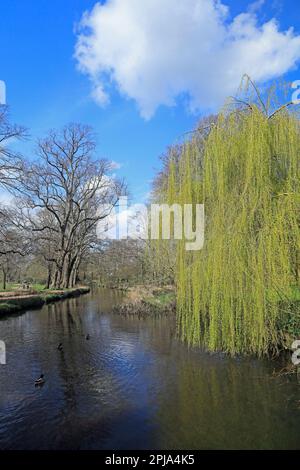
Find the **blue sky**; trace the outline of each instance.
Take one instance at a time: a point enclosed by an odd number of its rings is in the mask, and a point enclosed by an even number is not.
[[[49,128],[56,128],[74,120],[92,125],[98,134],[99,155],[122,164],[117,174],[126,178],[134,200],[142,202],[150,188],[150,182],[159,166],[159,157],[169,144],[176,142],[184,132],[193,128],[198,118],[214,107],[214,87],[208,84],[215,79],[218,84],[218,99],[223,98],[220,89],[230,87],[229,79],[223,82],[221,71],[225,68],[221,61],[233,61],[232,65],[236,78],[237,71],[235,62],[239,61],[240,42],[244,44],[243,61],[247,51],[252,50],[251,41],[261,26],[272,18],[278,20],[276,30],[265,34],[261,39],[262,48],[268,37],[275,44],[278,39],[278,50],[267,52],[277,61],[283,63],[275,69],[271,67],[259,75],[263,65],[253,57],[249,62],[251,70],[243,70],[251,74],[253,69],[261,81],[276,77],[281,69],[288,80],[300,79],[300,74],[297,68],[300,51],[297,39],[300,34],[300,6],[293,0],[279,0],[251,3],[244,0],[221,2],[230,8],[222,22],[224,28],[231,24],[236,16],[251,11],[258,22],[248,38],[249,49],[236,26],[232,34],[215,43],[214,48],[219,61],[215,62],[201,50],[199,60],[203,68],[197,68],[197,40],[204,44],[203,36],[190,35],[190,26],[185,30],[177,27],[175,33],[182,36],[175,52],[170,46],[164,51],[165,39],[174,33],[161,13],[162,25],[155,30],[155,20],[160,14],[159,8],[149,10],[155,15],[154,20],[149,17],[149,29],[143,11],[138,9],[121,11],[116,0],[114,9],[102,10],[92,13],[95,0],[0,0],[0,32],[1,54],[0,79],[6,81],[7,99],[13,120],[29,128],[32,138],[43,136]],[[99,25],[99,37],[94,33],[94,43],[100,40],[97,78],[91,75],[92,65],[87,61],[89,52],[85,51],[83,57],[75,59],[74,55],[79,32],[75,27],[86,10],[90,12],[89,23]],[[104,108],[90,96],[93,88],[99,87],[105,86],[110,102]],[[106,18],[112,26],[120,24],[120,18],[127,13],[132,22],[122,24],[123,31],[120,39],[111,28],[102,34]],[[133,51],[128,60],[138,57],[129,73],[123,71],[128,49]],[[178,80],[164,72],[169,52],[171,65]],[[145,49],[141,47],[136,51],[144,24],[147,43]],[[294,41],[290,36],[284,44],[281,33],[294,26]],[[202,0],[183,0],[177,5],[193,7]],[[222,45],[231,40],[234,33],[234,43],[223,57]],[[32,143],[28,142],[23,148],[28,157],[32,157]],[[220,32],[220,24],[216,32],[206,31],[208,42]],[[153,51],[149,45],[154,44],[153,36],[162,46]],[[252,21],[248,18],[237,26],[245,29]],[[189,14],[186,8],[182,13],[188,26]],[[159,67],[162,72],[161,87],[157,80]],[[120,50],[125,51],[120,58],[115,52]],[[155,53],[161,58],[160,62],[155,61]],[[193,80],[187,76],[189,66]],[[82,66],[83,72],[78,70],[78,61]],[[140,28],[136,33],[134,20]],[[161,4],[167,3],[171,0],[161,0]],[[172,23],[176,27],[177,15]],[[264,50],[260,60],[265,60]],[[170,100],[171,106],[163,105]],[[288,51],[292,52],[286,61]],[[184,67],[187,73],[180,73]],[[203,0],[209,4],[213,0]],[[116,73],[109,72],[107,66]]]

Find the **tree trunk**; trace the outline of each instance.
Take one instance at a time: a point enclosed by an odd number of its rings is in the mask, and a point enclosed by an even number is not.
[[[7,274],[5,269],[3,269],[3,290],[6,290],[7,280]]]
[[[49,289],[51,284],[52,272],[52,267],[50,266],[48,266],[48,270],[47,283],[46,288]]]
[[[55,271],[51,285],[52,288],[54,289],[58,289],[60,288],[59,281],[59,269],[57,268],[56,267]]]
[[[74,287],[76,285],[78,277],[79,268],[81,260],[81,257],[78,255],[75,260],[72,268],[72,272],[71,277],[72,287]]]

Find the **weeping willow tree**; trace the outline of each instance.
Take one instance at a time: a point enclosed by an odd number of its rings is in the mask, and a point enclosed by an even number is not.
[[[151,202],[156,204],[163,203],[172,206],[174,203],[182,205],[186,203],[192,203],[199,200],[199,191],[201,191],[201,182],[203,170],[204,146],[206,140],[211,126],[216,122],[217,116],[211,115],[202,119],[199,123],[196,131],[188,134],[193,134],[191,139],[184,143],[177,144],[168,148],[166,153],[161,157],[163,165],[162,169],[159,173],[154,181]],[[171,239],[164,240],[160,237],[156,240],[151,240],[148,249],[147,263],[154,272],[154,282],[173,284],[178,279],[178,241],[174,239],[174,218],[171,212]]]
[[[177,242],[177,266],[176,270],[178,327],[181,337],[190,344],[200,344],[211,350],[221,350],[231,354],[250,353],[261,355],[277,350],[283,339],[282,323],[293,315],[289,302],[295,289],[300,286],[300,210],[300,133],[299,120],[288,104],[272,111],[270,99],[264,102],[254,84],[250,81],[256,94],[256,100],[235,100],[236,109],[224,110],[210,128],[201,145],[193,139],[184,145],[179,163],[170,162],[168,176],[167,194],[169,202],[190,203],[204,203],[206,216],[205,243],[201,251],[189,252],[185,251],[185,240]]]

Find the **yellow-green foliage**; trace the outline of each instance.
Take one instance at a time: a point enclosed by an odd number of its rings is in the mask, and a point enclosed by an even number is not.
[[[202,147],[203,153],[199,150],[199,143],[194,140],[184,146],[175,181],[175,171],[171,164],[167,193],[169,202],[190,203],[204,203],[206,220],[204,249],[196,252],[185,252],[185,240],[177,243],[177,295],[178,325],[181,337],[190,344],[201,344],[211,350],[220,350],[232,353],[254,353],[260,355],[276,350],[282,339],[279,325],[285,312],[280,308],[281,300],[289,298],[291,288],[299,283],[300,235],[299,226],[300,188],[300,143],[299,122],[295,116],[284,109],[270,118],[255,105],[248,109],[228,114],[221,114]]]

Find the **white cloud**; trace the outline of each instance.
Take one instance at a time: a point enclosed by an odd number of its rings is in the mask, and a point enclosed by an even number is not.
[[[189,108],[193,111],[200,109],[212,110],[219,106],[227,96],[235,92],[244,73],[248,73],[255,81],[264,82],[281,75],[295,67],[300,57],[300,36],[295,34],[292,28],[282,32],[278,23],[273,19],[262,24],[258,23],[257,10],[264,2],[258,1],[244,13],[230,19],[228,6],[216,0],[109,0],[104,4],[97,3],[91,11],[83,15],[78,36],[75,53],[80,70],[88,75],[93,85],[92,95],[100,105],[105,105],[109,102],[110,92],[116,86],[120,94],[136,101],[143,117],[150,118],[160,105],[173,106],[180,95],[184,94],[188,96]]]
[[[262,8],[265,3],[265,0],[257,0],[255,1],[249,5],[248,10],[250,13],[254,13],[258,11]]]

